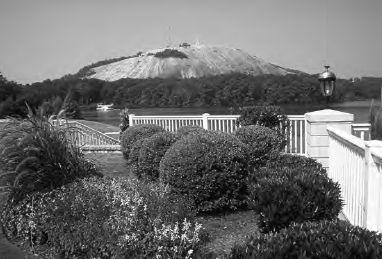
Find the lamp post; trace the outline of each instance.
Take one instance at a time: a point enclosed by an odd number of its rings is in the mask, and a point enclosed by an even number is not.
[[[321,92],[324,97],[326,97],[326,107],[327,109],[329,100],[333,93],[335,89],[335,85],[336,77],[334,73],[328,70],[330,66],[325,65],[326,70],[320,74],[319,75],[318,79],[320,82],[320,86]]]

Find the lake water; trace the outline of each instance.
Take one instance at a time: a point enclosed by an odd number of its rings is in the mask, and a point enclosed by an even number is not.
[[[158,108],[136,109],[129,109],[129,113],[137,115],[201,115],[204,113],[208,113],[212,115],[226,115],[230,114],[228,107],[198,107],[196,108]],[[369,111],[370,107],[370,101],[366,101],[362,102],[351,102],[331,105],[330,109],[351,113],[355,115],[355,122],[362,123],[368,122]],[[108,111],[82,111],[85,120],[96,121],[115,126],[118,126],[120,122],[120,118],[119,116],[120,110],[112,110]],[[302,115],[308,112],[324,109],[326,107],[317,105],[313,106],[293,105],[282,106],[288,115]]]

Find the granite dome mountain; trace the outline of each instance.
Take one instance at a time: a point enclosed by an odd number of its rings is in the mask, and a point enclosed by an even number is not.
[[[101,61],[85,67],[80,70],[77,74],[80,78],[93,78],[108,81],[115,81],[124,78],[185,78],[209,76],[232,73],[243,73],[253,75],[260,75],[264,74],[281,75],[301,73],[302,72],[281,67],[267,62],[259,58],[239,49],[224,47],[202,45],[198,44],[192,45],[184,43],[176,47],[170,47],[147,51],[148,52],[140,52],[132,56]]]

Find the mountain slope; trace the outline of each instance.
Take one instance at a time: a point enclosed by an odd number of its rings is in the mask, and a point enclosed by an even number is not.
[[[178,47],[165,48],[153,50],[143,53],[138,53],[133,56],[106,61],[102,61],[90,66],[86,67],[80,71],[83,78],[94,78],[107,81],[115,81],[122,78],[187,78],[232,73],[243,73],[253,75],[269,74],[278,75],[284,75],[294,73],[290,70],[271,64],[257,57],[251,55],[241,50],[232,48],[212,46],[183,44]]]

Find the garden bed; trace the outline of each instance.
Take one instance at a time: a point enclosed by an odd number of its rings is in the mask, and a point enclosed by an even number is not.
[[[212,216],[202,216],[197,218],[197,220],[209,234],[209,241],[206,247],[208,251],[214,251],[217,255],[221,255],[225,253],[228,253],[234,244],[243,242],[246,236],[249,235],[257,234],[256,215],[253,211],[247,211],[245,212],[230,213],[226,215]],[[126,163],[121,154],[87,154],[85,156],[99,166],[103,174],[112,177],[134,177],[126,168]]]

